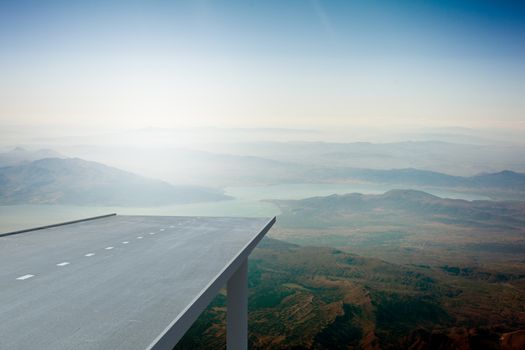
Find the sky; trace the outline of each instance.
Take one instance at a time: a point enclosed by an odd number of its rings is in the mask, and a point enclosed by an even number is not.
[[[337,128],[370,127],[393,129],[409,126],[428,127],[500,128],[514,130],[525,129],[525,3],[518,1],[399,1],[392,0],[342,1],[305,0],[217,1],[8,1],[0,2],[0,127],[96,128],[105,129],[159,127],[294,128],[306,129],[329,127]]]

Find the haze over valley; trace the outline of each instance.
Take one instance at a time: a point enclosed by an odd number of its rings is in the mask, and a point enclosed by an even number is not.
[[[250,264],[250,346],[255,349],[336,349],[340,348],[385,349],[413,348],[474,349],[484,348],[519,349],[525,329],[525,176],[521,145],[463,144],[432,140],[387,143],[290,141],[225,141],[223,135],[236,134],[232,130],[216,131],[221,135],[210,138],[210,131],[194,130],[195,139],[205,140],[180,147],[172,131],[130,130],[131,135],[141,134],[156,142],[118,146],[127,133],[94,143],[88,141],[104,139],[103,135],[84,139],[81,145],[64,139],[30,140],[24,144],[4,145],[0,158],[0,215],[3,231],[116,212],[123,214],[240,216],[278,216],[278,222],[270,235],[255,252]],[[177,349],[206,349],[224,347],[225,295],[220,294],[182,340]],[[262,139],[271,137],[273,130],[255,132]]]
[[[133,281],[151,281],[167,298],[177,298],[164,271],[200,278],[195,264],[178,264],[179,233],[201,248],[199,219],[214,235],[238,232],[227,221],[276,223],[261,242],[242,243],[242,254],[259,244],[248,260],[249,348],[254,350],[525,350],[525,3],[520,1],[0,1],[0,234],[113,213],[143,216],[181,216],[158,232],[139,233],[102,248],[108,263],[105,273],[117,265],[125,272],[137,263],[137,277],[113,283],[120,293],[137,298],[121,304],[114,301],[100,313],[92,304],[85,313],[77,305],[64,305],[96,318],[114,306],[128,313],[121,326],[130,331],[129,323],[144,330],[158,326],[141,321],[142,307],[165,304],[142,286],[140,292],[128,287]],[[225,349],[227,292],[222,290],[187,332],[175,350]],[[37,272],[19,271],[39,259],[13,240],[12,246],[33,259],[11,259],[5,288],[11,300],[4,308],[21,302],[11,285],[31,292],[49,290]],[[94,348],[107,333],[119,338],[95,319],[87,320],[99,331],[85,337],[81,329],[70,337]],[[58,273],[73,271],[72,280],[99,287],[80,272],[79,265],[69,258],[50,267]],[[80,250],[93,236],[64,236],[59,244]],[[224,238],[199,251],[226,258],[217,243],[231,249],[233,242]],[[99,251],[82,252],[79,257],[87,266],[99,268]],[[126,260],[111,259],[118,254],[135,250],[147,257],[148,265],[128,254]],[[97,230],[94,241],[110,239],[106,229]],[[228,279],[243,278],[244,263]],[[31,243],[54,259],[55,250]],[[207,292],[187,297],[195,302],[208,298]],[[220,272],[223,279],[241,255]],[[167,252],[163,261],[151,247]],[[189,223],[178,232],[177,219]],[[231,217],[256,217],[265,219],[232,219]]]

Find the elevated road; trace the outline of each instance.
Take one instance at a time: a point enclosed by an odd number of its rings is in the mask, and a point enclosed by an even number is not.
[[[246,281],[246,259],[251,251],[272,225],[276,219],[243,218],[125,216],[112,216],[9,235],[0,237],[0,349],[127,349],[170,349],[180,338],[221,287],[240,284],[238,298],[243,299],[246,293],[241,287]],[[245,300],[235,307],[233,314],[240,315],[229,319],[229,326],[245,321]],[[240,339],[241,346],[229,345],[230,348],[243,348],[244,339]],[[241,338],[246,335],[241,324],[240,331]],[[238,278],[231,282],[237,273]]]

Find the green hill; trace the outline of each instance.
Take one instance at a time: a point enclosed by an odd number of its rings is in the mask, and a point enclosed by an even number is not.
[[[522,294],[516,300],[486,308],[479,305],[490,305],[492,298],[507,298],[513,294],[511,288],[496,286],[484,286],[474,293],[467,291],[428,269],[391,264],[377,259],[361,257],[330,248],[303,247],[266,238],[258,247],[250,259],[249,276],[250,293],[249,300],[250,349],[454,349],[477,349],[476,344],[480,342],[499,348],[499,335],[525,326],[525,318],[520,314],[525,298]],[[220,294],[187,333],[176,349],[220,349],[225,347],[225,294]]]

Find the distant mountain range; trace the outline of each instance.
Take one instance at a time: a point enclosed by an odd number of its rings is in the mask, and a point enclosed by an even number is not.
[[[491,173],[485,173],[472,176],[456,176],[434,171],[411,168],[374,169],[340,166],[332,164],[309,164],[302,158],[295,161],[257,156],[248,156],[184,150],[171,150],[164,154],[148,153],[139,155],[148,165],[138,162],[134,163],[129,154],[119,160],[122,167],[136,171],[151,173],[153,177],[173,178],[186,183],[193,181],[219,187],[254,186],[273,184],[321,183],[338,184],[359,182],[374,185],[380,184],[382,188],[407,188],[422,189],[422,187],[432,187],[442,189],[452,189],[456,192],[466,192],[499,200],[504,199],[525,200],[525,174],[507,170]],[[177,169],[165,159],[172,159],[185,165],[183,169]]]
[[[411,226],[417,222],[428,223],[433,222],[462,224],[487,228],[492,226],[496,228],[525,227],[525,202],[480,200],[474,201],[441,198],[421,191],[413,190],[392,190],[383,194],[377,195],[367,195],[356,193],[309,198],[300,200],[282,200],[272,201],[280,207],[283,213],[280,219],[280,225],[296,227],[332,227],[337,226],[348,227],[353,226],[360,222],[364,222],[368,225],[387,223],[391,225],[405,225],[410,222]]]
[[[501,189],[517,191],[525,191],[525,174],[507,170],[495,173],[480,174],[475,176],[466,177],[449,175],[437,172],[415,169],[411,168],[382,170],[370,169],[342,168],[328,168],[324,169],[318,169],[314,171],[312,176],[327,181],[331,179],[335,181],[339,180],[357,180],[376,183],[403,185],[412,185],[454,188],[477,189]]]
[[[524,146],[493,144],[480,145],[431,141],[409,142],[377,143],[362,142],[344,143],[316,142],[267,142],[233,143],[225,145],[216,145],[208,151],[226,153],[238,155],[250,155],[290,163],[305,165],[322,168],[339,168],[380,169],[384,170],[414,168],[461,176],[470,176],[482,173],[494,173],[506,168],[520,172],[525,172]]]
[[[45,158],[64,158],[64,156],[57,152],[49,149],[29,150],[19,147],[17,147],[7,152],[0,153],[0,167],[12,166],[21,164],[22,163],[26,163]]]
[[[18,159],[17,165],[9,166],[0,168],[0,204],[49,204],[141,206],[158,205],[224,200],[231,198],[216,190],[204,187],[190,186],[175,186],[162,181],[146,178],[115,168],[98,163],[75,158],[47,158],[31,161]],[[25,151],[19,150],[14,153],[25,156]],[[15,161],[15,156],[9,161]]]
[[[363,183],[383,189],[396,188],[407,188],[425,190],[435,189],[466,193],[475,197],[481,196],[497,200],[525,200],[525,174],[508,170],[471,176],[458,176],[432,171],[413,168],[393,169],[371,169],[342,166],[337,166],[332,162],[315,164],[308,164],[303,158],[294,162],[276,157],[272,159],[258,156],[246,156],[226,154],[218,154],[200,151],[178,150],[171,153],[118,153],[117,168],[123,168],[155,178],[174,179],[169,182],[205,184],[212,187],[243,186],[296,183],[319,183],[342,184]],[[17,148],[9,152],[0,153],[0,167],[28,164],[42,158],[65,158],[58,153],[50,150],[29,151]],[[364,148],[365,154],[370,153],[372,145],[364,143],[348,145],[320,145],[324,152],[339,150],[347,155],[350,149],[357,152],[360,146]],[[311,156],[321,158],[323,154],[314,147]],[[394,149],[413,146],[413,144],[394,144]],[[269,144],[277,149],[268,152],[280,150],[280,146]],[[432,143],[423,144],[427,147],[436,146]],[[298,151],[292,144],[290,151]],[[101,163],[112,163],[109,158]],[[378,151],[384,152],[384,147],[378,147]],[[181,163],[185,166],[173,166]]]
[[[518,219],[525,222],[525,203],[521,202],[490,201],[484,200],[469,201],[458,199],[453,199],[441,198],[422,191],[412,190],[392,190],[380,195],[369,195],[353,194],[325,197],[329,201],[339,199],[339,205],[344,208],[348,209],[365,211],[379,208],[397,210],[401,210],[422,215],[430,215],[434,216],[445,215],[449,215],[466,219],[472,218],[488,220],[493,217],[508,217],[507,220]]]

